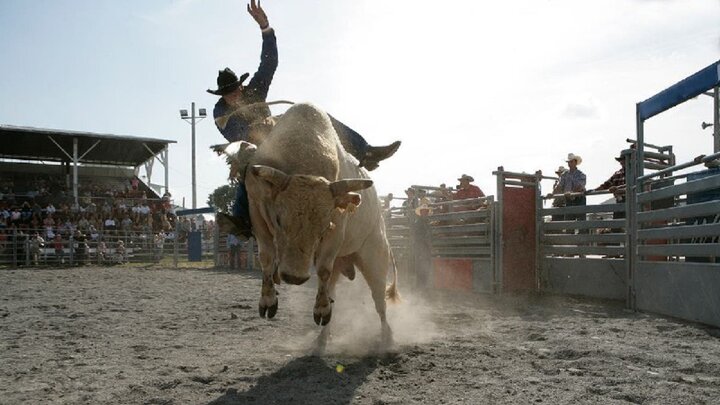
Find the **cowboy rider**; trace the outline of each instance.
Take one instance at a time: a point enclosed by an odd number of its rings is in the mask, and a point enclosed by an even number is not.
[[[259,144],[275,123],[270,111],[265,102],[278,62],[278,54],[275,34],[259,1],[252,0],[247,6],[248,12],[260,27],[262,34],[262,48],[259,68],[247,85],[242,84],[249,77],[249,73],[244,73],[239,77],[227,67],[218,73],[216,90],[207,89],[209,93],[221,96],[214,108],[213,114],[217,128],[229,142],[242,141]],[[400,146],[400,141],[381,147],[370,146],[361,135],[334,118],[330,116],[331,121],[345,150],[358,159],[360,167],[364,167],[368,170],[373,170],[378,167],[379,162],[393,155]],[[220,215],[217,223],[223,223],[226,229],[250,237],[250,226],[247,196],[244,184],[240,182],[238,189],[232,215]],[[240,111],[237,107],[245,107]],[[227,227],[229,221],[233,225]]]

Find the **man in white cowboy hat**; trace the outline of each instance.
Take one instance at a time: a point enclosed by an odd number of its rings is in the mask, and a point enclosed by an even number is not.
[[[566,202],[566,206],[582,206],[586,205],[585,187],[586,185],[586,175],[576,167],[582,163],[582,157],[573,153],[569,153],[566,161],[569,167],[568,171],[561,176],[558,184],[557,191],[564,194]],[[585,220],[585,214],[568,214],[565,219],[572,220]]]
[[[244,82],[251,74],[245,73],[239,77],[228,67],[218,72],[216,90],[208,89],[209,93],[221,96],[214,108],[213,114],[217,128],[229,142],[246,141],[257,144],[273,126],[275,122],[267,105],[265,104],[271,83],[278,64],[278,53],[274,29],[270,27],[268,18],[259,1],[253,0],[247,6],[248,12],[260,27],[263,39],[260,66],[246,86]],[[373,170],[378,167],[379,162],[393,155],[400,146],[400,140],[385,146],[373,147],[358,133],[334,118],[329,116],[345,150],[358,159],[360,167],[364,167],[368,170]],[[237,186],[237,193],[232,216],[221,214],[218,218],[218,222],[222,229],[246,236],[250,236],[250,226],[247,197],[245,193],[245,187],[242,183]]]

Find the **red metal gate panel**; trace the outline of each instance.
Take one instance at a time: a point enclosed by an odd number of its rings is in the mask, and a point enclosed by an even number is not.
[[[433,261],[434,283],[436,288],[453,290],[472,291],[473,285],[473,264],[472,259],[457,259],[435,258]]]
[[[536,189],[532,188],[503,187],[502,215],[503,237],[502,243],[503,253],[503,290],[508,292],[527,291],[534,291],[536,287],[535,260],[536,245],[535,240]]]

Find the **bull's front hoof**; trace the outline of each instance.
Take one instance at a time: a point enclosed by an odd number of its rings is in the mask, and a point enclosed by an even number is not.
[[[265,297],[261,298],[259,304],[258,308],[260,317],[264,318],[267,315],[268,318],[273,318],[276,314],[278,309],[278,305],[279,301],[275,295],[275,297],[271,304],[267,303],[271,301],[269,297]]]
[[[278,307],[279,301],[276,301],[274,304],[269,307],[267,311],[267,315],[268,319],[273,319],[276,314],[278,310]]]
[[[323,315],[319,314],[321,313],[314,312],[313,316],[314,320],[317,325],[323,326],[327,325],[330,321],[331,319],[332,313],[330,310],[327,314]]]

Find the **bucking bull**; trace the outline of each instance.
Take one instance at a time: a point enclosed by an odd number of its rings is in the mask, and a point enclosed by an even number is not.
[[[356,266],[369,285],[376,310],[380,318],[383,345],[392,344],[392,333],[386,318],[386,300],[395,301],[399,299],[397,288],[397,271],[387,239],[378,198],[372,182],[365,170],[358,167],[358,161],[344,150],[327,114],[311,104],[295,104],[284,113],[256,150],[238,142],[225,146],[224,151],[233,168],[233,159],[248,164],[244,179],[248,194],[253,233],[257,241],[263,276],[259,309],[260,316],[274,317],[278,309],[278,294],[275,287],[281,280],[290,284],[302,284],[309,279],[311,266],[317,270],[318,288],[313,314],[316,324],[326,326],[331,320],[336,281],[342,275],[354,280]],[[328,330],[324,327],[317,342],[323,348],[327,340]],[[387,271],[391,265],[394,269],[392,283],[386,288]]]

